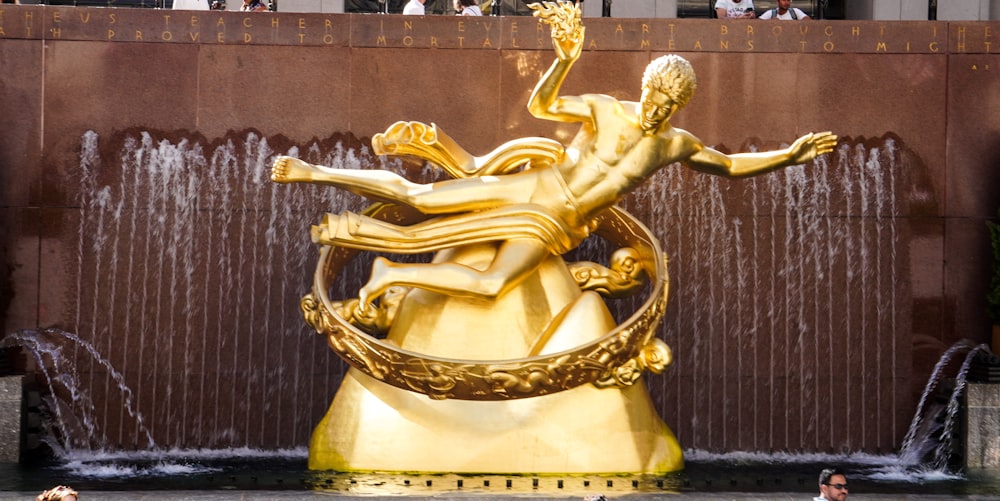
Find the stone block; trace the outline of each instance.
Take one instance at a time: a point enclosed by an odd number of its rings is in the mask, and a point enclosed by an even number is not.
[[[970,469],[1000,469],[1000,384],[974,384],[968,384],[966,392],[965,455],[965,468]]]
[[[937,7],[937,19],[953,21],[966,20],[978,21],[990,19],[990,0],[949,0],[944,2],[939,1]]]
[[[611,12],[611,16],[615,18],[673,18],[677,16],[677,4],[676,0],[616,0],[612,5]],[[601,2],[594,2],[596,4],[600,6]]]
[[[15,463],[19,462],[22,387],[22,376],[0,377],[0,463]]]
[[[333,13],[344,13],[344,0],[279,0],[277,8],[278,12],[310,12]]]

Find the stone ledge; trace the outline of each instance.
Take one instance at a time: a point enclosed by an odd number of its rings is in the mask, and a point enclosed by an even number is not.
[[[22,401],[22,376],[0,377],[0,463],[17,463],[19,460]]]
[[[969,383],[966,388],[965,467],[971,469],[1000,469],[1000,384],[989,384]]]

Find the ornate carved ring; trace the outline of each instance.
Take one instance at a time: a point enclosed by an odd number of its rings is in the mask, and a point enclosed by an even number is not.
[[[665,312],[668,294],[667,264],[657,240],[643,224],[621,208],[613,207],[599,216],[595,234],[618,246],[636,248],[646,270],[656,270],[650,275],[651,291],[641,307],[626,321],[600,338],[567,351],[521,359],[478,361],[449,359],[408,351],[368,335],[339,314],[337,304],[328,297],[329,285],[359,251],[323,245],[314,278],[313,292],[302,298],[301,306],[307,322],[320,334],[326,336],[330,347],[353,367],[376,379],[399,388],[428,395],[431,399],[502,400],[532,397],[555,393],[588,383],[600,386],[633,384],[645,368],[659,373],[671,361],[670,349],[653,335]],[[366,211],[367,215],[385,220],[412,222],[416,216],[396,205],[376,204]]]

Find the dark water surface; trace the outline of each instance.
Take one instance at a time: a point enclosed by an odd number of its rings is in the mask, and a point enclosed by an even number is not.
[[[685,471],[659,476],[643,475],[520,475],[396,474],[317,472],[307,470],[305,450],[277,451],[229,450],[225,451],[178,451],[117,454],[71,453],[58,464],[39,466],[0,465],[0,501],[28,498],[56,484],[68,484],[81,492],[81,499],[181,499],[204,500],[229,499],[290,499],[315,496],[351,498],[410,497],[509,498],[564,499],[603,494],[610,498],[650,499],[663,497],[701,499],[809,499],[816,494],[817,473],[826,466],[838,466],[847,472],[852,499],[1000,499],[1000,471],[955,473],[923,469],[918,465],[901,466],[895,456],[770,455],[733,453],[722,455],[688,451]]]

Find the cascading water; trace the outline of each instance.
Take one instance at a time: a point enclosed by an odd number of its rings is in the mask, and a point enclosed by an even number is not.
[[[0,348],[22,347],[30,354],[47,390],[44,397],[46,408],[53,416],[44,422],[51,427],[43,438],[48,440],[47,445],[57,452],[63,452],[70,449],[93,451],[102,447],[107,441],[97,423],[95,405],[87,389],[82,386],[74,364],[64,356],[63,350],[81,348],[97,363],[107,370],[111,380],[115,383],[124,403],[123,410],[132,418],[145,439],[147,447],[156,447],[153,439],[145,425],[142,415],[135,410],[132,400],[133,392],[125,383],[123,377],[96,351],[92,345],[73,334],[55,329],[48,329],[40,331],[28,330],[16,332],[0,339]]]
[[[269,181],[270,162],[277,153],[267,140],[252,132],[211,145],[185,138],[166,140],[145,131],[102,140],[90,132],[81,140],[79,209],[73,254],[63,258],[65,273],[77,281],[60,296],[73,315],[59,325],[79,337],[68,358],[95,405],[92,419],[103,442],[90,447],[114,449],[251,447],[269,449],[303,446],[335,391],[344,367],[302,321],[297,301],[309,288],[317,254],[307,231],[326,212],[359,211],[368,203],[359,197],[316,185],[278,185]],[[910,345],[902,326],[910,311],[899,299],[908,295],[907,260],[897,217],[915,204],[927,203],[926,185],[892,137],[868,143],[842,143],[835,152],[812,163],[745,180],[726,180],[670,165],[622,203],[657,233],[671,259],[671,299],[661,334],[677,355],[673,367],[648,382],[660,412],[685,446],[707,450],[894,450],[905,421],[898,398],[910,388],[898,375],[898,351]],[[333,167],[388,168],[423,182],[439,176],[432,168],[417,172],[399,160],[373,157],[366,148],[331,140],[281,152]],[[366,274],[367,262],[358,258],[331,297],[352,297]],[[835,389],[852,405],[837,408],[824,407],[825,395]],[[131,388],[129,411],[120,388]]]
[[[982,353],[991,353],[989,346],[985,344],[976,344],[966,339],[951,346],[936,364],[923,392],[909,429],[904,439],[899,455],[901,464],[905,466],[922,466],[937,470],[949,470],[951,457],[955,452],[955,429],[960,413],[961,397],[965,389],[969,370],[977,354]],[[933,402],[944,379],[949,376],[948,369],[956,358],[964,356],[958,369],[950,376],[954,381],[954,385],[948,393],[948,397],[941,402]]]

